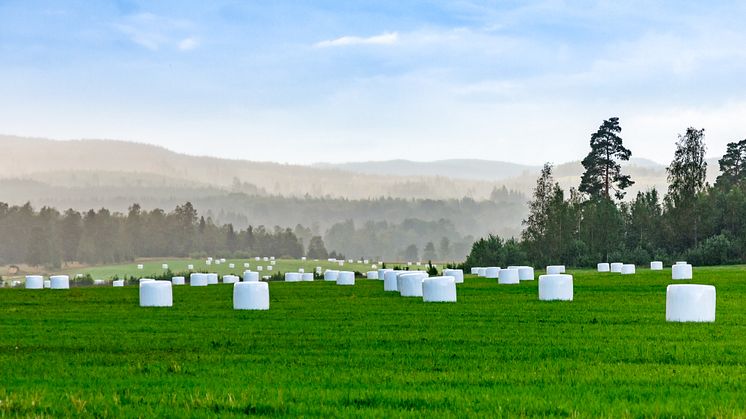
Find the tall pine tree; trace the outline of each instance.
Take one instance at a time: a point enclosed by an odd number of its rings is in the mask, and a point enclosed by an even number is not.
[[[634,184],[629,175],[622,175],[619,161],[628,161],[632,152],[624,147],[622,138],[618,135],[621,131],[618,117],[613,117],[604,121],[597,131],[591,137],[590,144],[591,150],[582,162],[585,171],[582,176],[579,191],[587,194],[594,198],[605,197],[610,199],[612,190],[616,199],[622,199],[625,193],[624,189]]]

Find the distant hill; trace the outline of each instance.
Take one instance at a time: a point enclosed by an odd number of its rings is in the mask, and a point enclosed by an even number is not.
[[[398,176],[440,176],[458,179],[497,181],[523,175],[530,175],[536,173],[540,170],[540,166],[534,166],[518,164],[508,162],[473,159],[456,159],[422,162],[398,159],[400,160],[375,161],[342,163],[317,163],[313,167],[337,169],[356,173],[397,175]]]

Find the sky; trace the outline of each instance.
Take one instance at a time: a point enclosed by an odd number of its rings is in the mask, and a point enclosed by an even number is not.
[[[297,163],[360,161],[405,158],[422,161],[455,158],[477,158],[531,164],[579,160],[588,152],[590,136],[607,117],[620,117],[623,140],[634,156],[667,164],[673,155],[675,140],[690,126],[706,129],[707,156],[721,156],[727,143],[746,137],[746,1],[468,1],[270,1],[0,0],[0,133],[58,139],[99,138],[128,140],[160,145],[184,153],[228,158]]]

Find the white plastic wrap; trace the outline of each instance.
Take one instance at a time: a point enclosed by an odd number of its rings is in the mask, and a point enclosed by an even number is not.
[[[454,278],[454,282],[457,284],[465,282],[464,281],[464,274],[462,269],[445,269],[443,272],[443,276],[449,276]]]
[[[457,302],[457,294],[455,278],[451,276],[439,276],[437,277],[429,277],[422,280],[422,294],[424,302]]]
[[[324,273],[324,281],[336,281],[338,276],[339,272],[338,270],[331,270],[327,269]]]
[[[539,293],[539,300],[546,301],[556,300],[571,301],[573,300],[573,279],[572,275],[562,274],[550,274],[539,276],[539,285],[538,289]]]
[[[651,261],[650,264],[650,270],[662,270],[663,268],[663,263],[660,261]]]
[[[238,282],[239,282],[239,277],[234,275],[223,275],[223,283],[226,284],[234,284]]]
[[[259,280],[259,276],[258,272],[250,271],[246,270],[243,274],[243,281],[246,282],[258,282]]]
[[[634,264],[624,264],[622,267],[621,274],[624,275],[628,275],[635,274],[636,272],[636,268]]]
[[[172,285],[185,285],[185,278],[182,276],[174,276],[171,281],[172,283]]]
[[[207,274],[203,273],[194,273],[190,274],[190,286],[207,286],[208,284],[208,279]]]
[[[485,278],[496,279],[499,275],[499,271],[502,269],[499,267],[487,267],[485,271]]]
[[[50,277],[50,289],[69,289],[69,275],[55,275]]]
[[[520,279],[518,269],[514,268],[515,269],[500,269],[498,276],[498,284],[520,284]]]
[[[345,285],[347,286],[351,285],[355,285],[355,279],[354,272],[350,271],[339,271],[338,274],[336,284],[339,285]]]
[[[170,307],[173,305],[172,290],[172,285],[170,281],[148,281],[140,283],[139,291],[140,297],[140,307]]]
[[[400,274],[397,278],[398,283],[397,284],[401,297],[423,297],[422,281],[429,276],[426,273],[418,272],[413,273],[406,273]]]
[[[366,274],[367,279],[372,280],[378,280],[378,271],[368,271]]]
[[[692,265],[688,264],[677,264],[672,266],[672,280],[688,280],[692,279],[693,275],[692,269]]]
[[[297,272],[289,272],[285,273],[285,282],[298,282],[302,281],[302,278],[301,273]]]
[[[610,272],[610,264],[608,263],[598,263],[597,266],[597,272],[601,272],[603,273]]]
[[[610,264],[610,272],[615,273],[621,273],[622,269],[622,268],[624,264],[619,262],[615,262]]]
[[[302,281],[314,281],[314,277],[313,273],[309,272],[307,273],[302,273],[301,276]]]
[[[716,290],[714,286],[708,285],[684,284],[676,284],[667,286],[666,301],[666,320],[670,322],[714,322],[716,314]]]
[[[550,265],[546,267],[546,274],[549,275],[564,274],[566,269],[564,265]]]
[[[252,281],[250,282],[238,282],[234,284],[233,295],[233,305],[235,310],[269,310],[270,301],[269,300],[269,285],[265,282]]]
[[[25,278],[25,289],[44,289],[44,280],[42,276],[38,275],[27,275]]]

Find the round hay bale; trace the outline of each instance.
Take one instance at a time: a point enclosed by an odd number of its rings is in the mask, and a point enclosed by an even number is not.
[[[443,276],[449,276],[454,278],[454,282],[457,284],[465,282],[464,281],[464,274],[462,269],[445,269],[443,272]]]
[[[339,271],[336,283],[338,285],[344,285],[346,286],[355,285],[355,279],[354,272],[350,271]]]
[[[248,270],[243,273],[243,281],[246,282],[258,282],[259,280],[259,276],[258,272],[250,271]]]
[[[428,278],[428,274],[423,272],[413,272],[411,273],[403,273],[397,276],[397,285],[399,292],[402,297],[423,297],[423,292],[422,283],[425,278]]]
[[[141,307],[170,307],[173,305],[172,290],[172,285],[170,281],[160,281],[151,281],[141,282],[139,289]]]
[[[666,299],[666,321],[671,322],[714,322],[716,314],[716,290],[714,286],[708,285],[686,284],[673,284],[667,286]]]
[[[499,277],[499,273],[501,269],[500,267],[488,267],[485,269],[485,273],[484,277],[487,278],[492,279],[496,279]]]
[[[549,275],[554,275],[561,274],[565,273],[566,267],[565,269],[565,265],[550,265],[546,267],[546,274]]]
[[[518,270],[519,276],[519,280],[524,281],[531,281],[535,280],[535,276],[534,269],[533,267],[525,266],[521,266],[517,268]]]
[[[424,302],[457,302],[457,292],[455,278],[451,276],[439,276],[437,277],[429,277],[422,280],[422,293]]]
[[[302,281],[302,277],[300,273],[296,272],[287,272],[284,277],[286,282],[298,282]]]
[[[339,271],[337,270],[333,270],[327,269],[324,273],[324,280],[327,281],[335,281],[337,280]]]
[[[498,274],[498,284],[520,284],[520,278],[519,273],[517,268],[513,268],[511,269],[501,269]]]
[[[217,284],[219,283],[218,274],[216,273],[207,273],[207,281],[208,285],[212,285]]]
[[[539,300],[546,301],[558,300],[565,301],[573,301],[573,279],[572,275],[562,274],[539,275],[539,285],[538,289],[539,295]]]
[[[69,275],[55,275],[50,277],[50,289],[69,289]]]
[[[112,286],[115,287],[124,287],[124,280],[120,279],[121,280],[116,280],[112,281]]]
[[[233,293],[233,304],[234,310],[269,310],[270,301],[269,300],[269,285],[265,282],[252,281],[250,282],[238,282],[234,284]]]
[[[598,263],[597,266],[597,272],[606,273],[606,272],[610,272],[610,264],[608,263]]]
[[[368,271],[366,274],[367,279],[372,280],[377,280],[379,279],[378,275],[378,271]]]
[[[25,278],[25,289],[44,289],[44,280],[42,276],[38,275],[27,275]]]
[[[623,265],[623,263],[615,262],[617,263],[611,263],[610,266],[610,272],[615,273],[621,273]]]
[[[309,272],[307,273],[302,273],[301,276],[302,281],[310,282],[314,281],[314,277],[313,273]]]
[[[193,273],[191,274],[190,275],[190,286],[208,286],[208,278],[207,274],[203,273]]]
[[[624,275],[631,275],[636,273],[635,265],[633,264],[624,264],[622,267],[621,274]]]
[[[672,266],[672,280],[691,280],[693,276],[692,265],[688,264],[677,264]]]
[[[663,265],[662,261],[651,261],[650,264],[650,270],[661,270],[663,269]]]
[[[239,282],[239,277],[235,275],[223,275],[223,283],[226,284],[234,284],[238,282]]]

